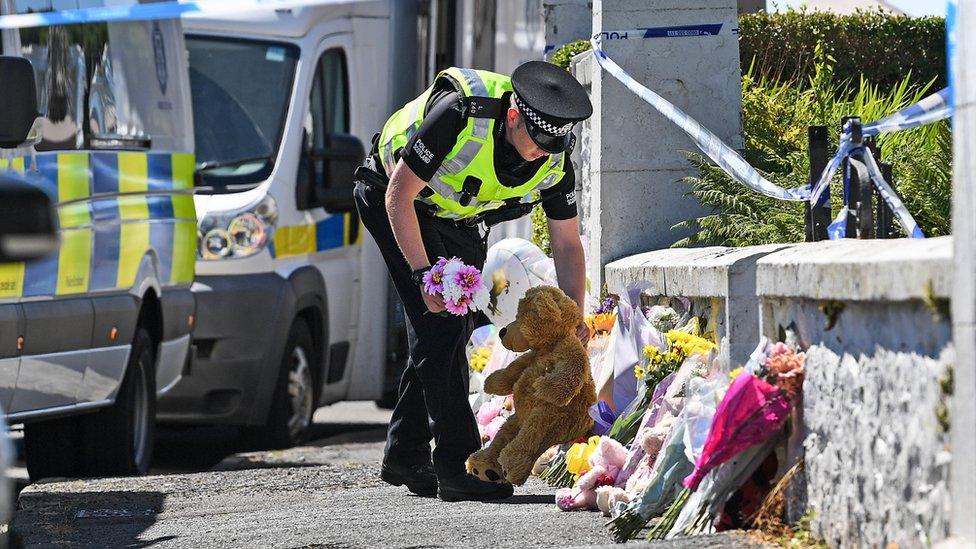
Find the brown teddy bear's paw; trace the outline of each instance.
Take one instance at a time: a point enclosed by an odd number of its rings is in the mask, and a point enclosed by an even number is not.
[[[501,371],[496,371],[489,375],[485,380],[483,386],[485,392],[489,394],[498,395],[506,395],[511,393],[511,388],[506,382],[505,373]]]
[[[496,461],[490,459],[484,454],[482,450],[471,455],[466,462],[466,468],[467,472],[485,481],[492,482],[504,482],[505,478],[501,468]]]
[[[509,452],[507,447],[499,456],[498,461],[505,474],[505,479],[510,483],[514,485],[520,485],[524,484],[531,472],[532,467],[534,463],[534,459],[514,452]]]

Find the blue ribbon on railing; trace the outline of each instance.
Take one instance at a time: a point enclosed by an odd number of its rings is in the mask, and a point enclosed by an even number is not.
[[[0,29],[9,29],[103,22],[117,22],[168,19],[184,17],[205,17],[235,14],[242,12],[262,10],[290,9],[325,4],[345,4],[355,0],[176,0],[172,1],[145,3],[132,2],[131,4],[29,13],[23,13],[0,16]]]
[[[869,178],[881,197],[896,217],[905,233],[911,238],[925,238],[924,234],[913,217],[890,185],[884,178],[870,148],[861,146],[856,148],[851,158],[851,169],[857,169],[860,173],[860,179]],[[837,217],[828,227],[828,238],[832,240],[846,237],[846,229],[849,210],[845,205],[840,212]],[[845,203],[849,203],[849,174],[845,172]],[[859,160],[855,160],[854,155],[859,156]]]

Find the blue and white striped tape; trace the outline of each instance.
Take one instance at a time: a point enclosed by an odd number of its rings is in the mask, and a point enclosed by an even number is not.
[[[884,118],[863,126],[862,131],[862,136],[875,136],[879,134],[909,129],[926,125],[948,118],[952,115],[952,110],[949,100],[951,93],[950,88],[945,88],[924,98],[920,101]],[[814,185],[810,195],[810,202],[816,204],[843,160],[856,148],[852,142],[852,133],[849,123],[842,130],[838,151],[830,161],[819,179]]]
[[[925,238],[924,234],[901,200],[883,176],[870,148],[865,148],[863,158],[868,170],[871,179],[882,198],[898,219],[900,224],[908,236],[912,238]]]
[[[327,4],[346,4],[356,0],[177,0],[171,1],[144,3],[133,2],[127,5],[117,5],[45,12],[13,14],[0,16],[0,29],[11,29],[73,24],[154,20],[187,17],[210,17],[236,14],[250,11],[288,9]]]
[[[923,126],[948,118],[952,115],[952,107],[950,101],[950,89],[948,87],[926,97],[917,103],[875,122],[863,126],[863,136],[873,136],[882,133],[898,131]]]
[[[596,33],[591,40],[594,54],[601,67],[683,130],[708,157],[738,182],[766,196],[787,201],[806,201],[817,204],[843,160],[857,147],[851,141],[852,134],[849,125],[843,129],[837,153],[828,163],[817,182],[811,187],[807,185],[786,190],[767,180],[735,151],[702,125],[662,97],[638,82],[611,59],[601,47],[603,39],[610,40],[675,36],[695,36],[718,34],[722,25],[703,25],[697,27],[708,27],[708,32],[700,31],[694,34],[670,34],[660,28]],[[951,89],[946,88],[894,114],[863,127],[862,135],[869,136],[923,126],[952,116]],[[871,176],[880,193],[909,235],[923,238],[921,231],[896,194],[876,169]],[[843,221],[839,218],[831,226],[840,225]]]
[[[625,39],[633,36],[642,38],[647,29],[611,33],[597,33],[591,40],[593,51],[599,64],[605,70],[682,129],[708,157],[739,182],[764,195],[781,200],[792,201],[806,201],[809,197],[809,189],[805,186],[792,189],[785,189],[767,180],[733,149],[723,142],[710,131],[670,102],[638,82],[606,55],[601,46],[601,37],[606,35],[615,37],[611,39]]]
[[[925,238],[922,231],[901,200],[884,178],[870,148],[857,146],[856,151],[852,151],[857,157],[852,156],[850,163],[851,168],[858,171],[861,180],[870,179],[882,198],[897,218],[905,233],[911,238]],[[846,237],[848,208],[844,207],[828,228],[828,238],[834,240]],[[846,191],[847,180],[845,174],[845,190]],[[848,197],[845,192],[845,202]]]

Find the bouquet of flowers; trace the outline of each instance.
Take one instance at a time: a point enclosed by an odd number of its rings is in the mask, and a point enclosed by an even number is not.
[[[634,368],[634,373],[638,380],[643,382],[637,398],[616,420],[607,434],[613,438],[627,444],[634,439],[640,426],[640,422],[652,400],[655,387],[669,375],[675,372],[690,358],[701,361],[703,365],[707,364],[709,354],[716,348],[715,344],[699,336],[697,318],[682,329],[671,329],[665,335],[663,349],[654,345],[645,345],[643,352],[645,360]]]
[[[682,479],[694,470],[694,459],[701,451],[705,438],[702,432],[707,432],[712,409],[718,399],[716,392],[724,385],[715,380],[706,379],[707,371],[690,361],[683,365],[668,388],[665,401],[674,400],[674,404],[667,405],[671,412],[676,413],[655,462],[648,472],[650,478],[641,484],[640,490],[628,503],[621,505],[611,513],[615,518],[606,524],[611,536],[618,543],[632,537],[653,517],[665,512],[682,494]],[[665,416],[665,428],[669,420]]]
[[[684,480],[685,490],[666,515],[667,520],[663,521],[648,535],[648,539],[660,539],[666,536],[687,535],[710,532],[716,519],[728,499],[752,474],[764,461],[777,442],[775,435],[779,433],[792,408],[801,396],[804,354],[782,343],[767,345],[764,340],[748,365],[733,372],[734,378],[728,391],[716,410],[703,450],[697,459],[694,472]],[[687,501],[688,507],[680,510]]]
[[[459,258],[455,257],[449,259],[441,257],[423,276],[423,290],[427,293],[433,295],[440,295],[444,300],[447,313],[457,316],[463,316],[470,312],[486,310],[490,302],[489,289],[482,283],[482,274],[477,268],[463,263]]]
[[[616,314],[614,311],[616,305],[612,297],[608,297],[602,301],[592,314],[586,316],[585,321],[590,330],[590,334],[591,338],[603,335],[608,335],[612,329],[616,320]]]

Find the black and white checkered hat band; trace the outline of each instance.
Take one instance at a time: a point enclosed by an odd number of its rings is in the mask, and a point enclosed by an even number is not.
[[[572,129],[573,123],[569,123],[558,127],[553,125],[545,120],[525,104],[521,100],[516,94],[515,101],[521,112],[537,126],[547,133],[556,136],[563,136],[569,133]]]

